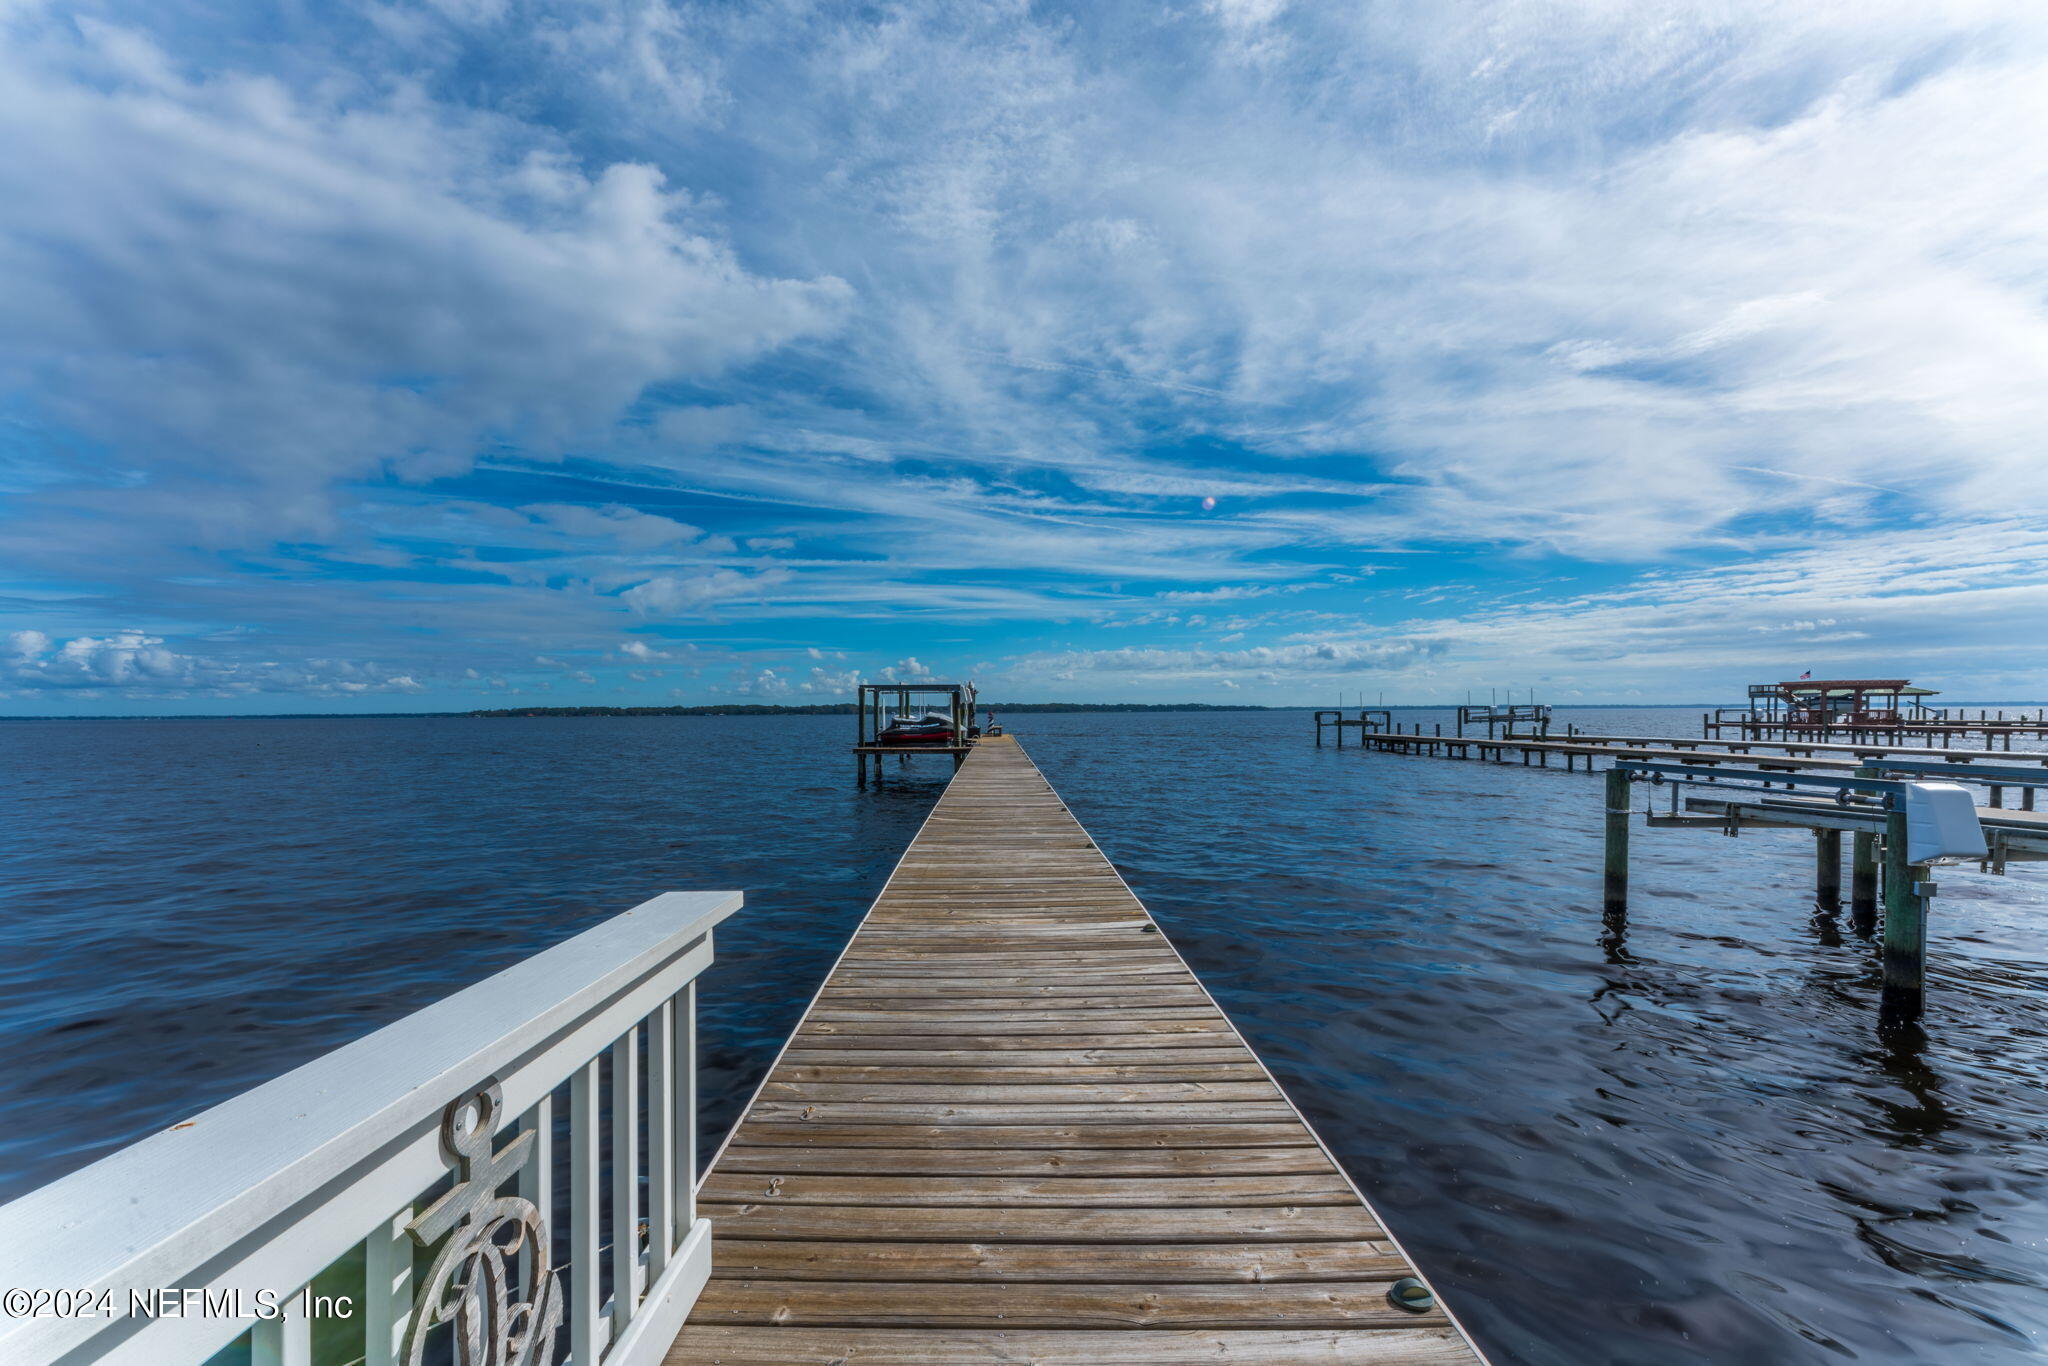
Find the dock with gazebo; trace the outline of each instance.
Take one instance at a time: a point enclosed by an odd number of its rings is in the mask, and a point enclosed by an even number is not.
[[[1981,709],[1974,720],[1965,711],[1931,707],[1925,699],[1939,695],[1936,689],[1917,686],[1907,679],[1802,679],[1749,685],[1747,707],[1718,709],[1702,715],[1702,738],[1721,740],[1730,732],[1742,740],[1793,739],[1836,739],[1863,742],[1882,741],[1944,747],[1982,735],[1985,748],[2011,750],[2013,737],[2048,737],[2048,710],[2011,717]]]

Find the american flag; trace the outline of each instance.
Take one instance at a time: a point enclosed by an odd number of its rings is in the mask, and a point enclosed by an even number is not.
[[[1805,680],[1810,679],[1812,675],[1810,670],[1804,672],[1800,675],[1800,679]]]

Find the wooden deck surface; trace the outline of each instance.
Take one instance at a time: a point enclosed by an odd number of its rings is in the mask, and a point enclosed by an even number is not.
[[[1008,737],[978,743],[901,861],[702,1184],[699,1210],[714,1221],[715,1270],[667,1362],[1098,1366],[1102,1363],[1476,1363],[1480,1358],[1442,1311],[1415,1315],[1388,1302],[1390,1284],[1416,1271],[1089,837],[1014,741]]]

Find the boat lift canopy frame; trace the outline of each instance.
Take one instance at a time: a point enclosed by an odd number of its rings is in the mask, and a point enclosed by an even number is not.
[[[1904,781],[1871,777],[1846,777],[1781,770],[1748,770],[1717,767],[1703,771],[1698,765],[1663,763],[1642,760],[1616,759],[1613,768],[1631,775],[1630,780],[1660,786],[1666,783],[1725,786],[1740,782],[1754,782],[1768,788],[1773,785],[1826,787],[1835,789],[1845,805],[1851,793],[1871,793],[1884,797],[1888,806],[1890,799],[1902,793],[1907,785]]]
[[[977,695],[973,683],[922,682],[918,683],[865,683],[858,685],[857,704],[859,730],[858,747],[881,746],[880,733],[887,727],[886,714],[913,715],[921,711],[941,711],[951,718],[955,733],[955,747],[964,745],[972,727]]]

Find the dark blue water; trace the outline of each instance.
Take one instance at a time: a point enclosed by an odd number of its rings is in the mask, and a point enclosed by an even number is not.
[[[1600,784],[1579,774],[1315,748],[1305,713],[1014,716],[1012,727],[1499,1363],[2037,1362],[2048,1327],[2048,872],[1944,871],[1932,916],[1930,1005],[1921,1030],[1879,1034],[1874,949],[1812,909],[1810,839],[1637,830],[1632,915],[1612,925],[1598,911]],[[663,889],[742,887],[749,895],[703,988],[707,1128],[722,1134],[945,780],[942,761],[892,770],[883,788],[855,789],[843,718],[50,722],[0,725],[0,1195],[17,1194],[431,1001]],[[1696,734],[1696,715],[1650,710],[1571,714],[1586,729]]]

